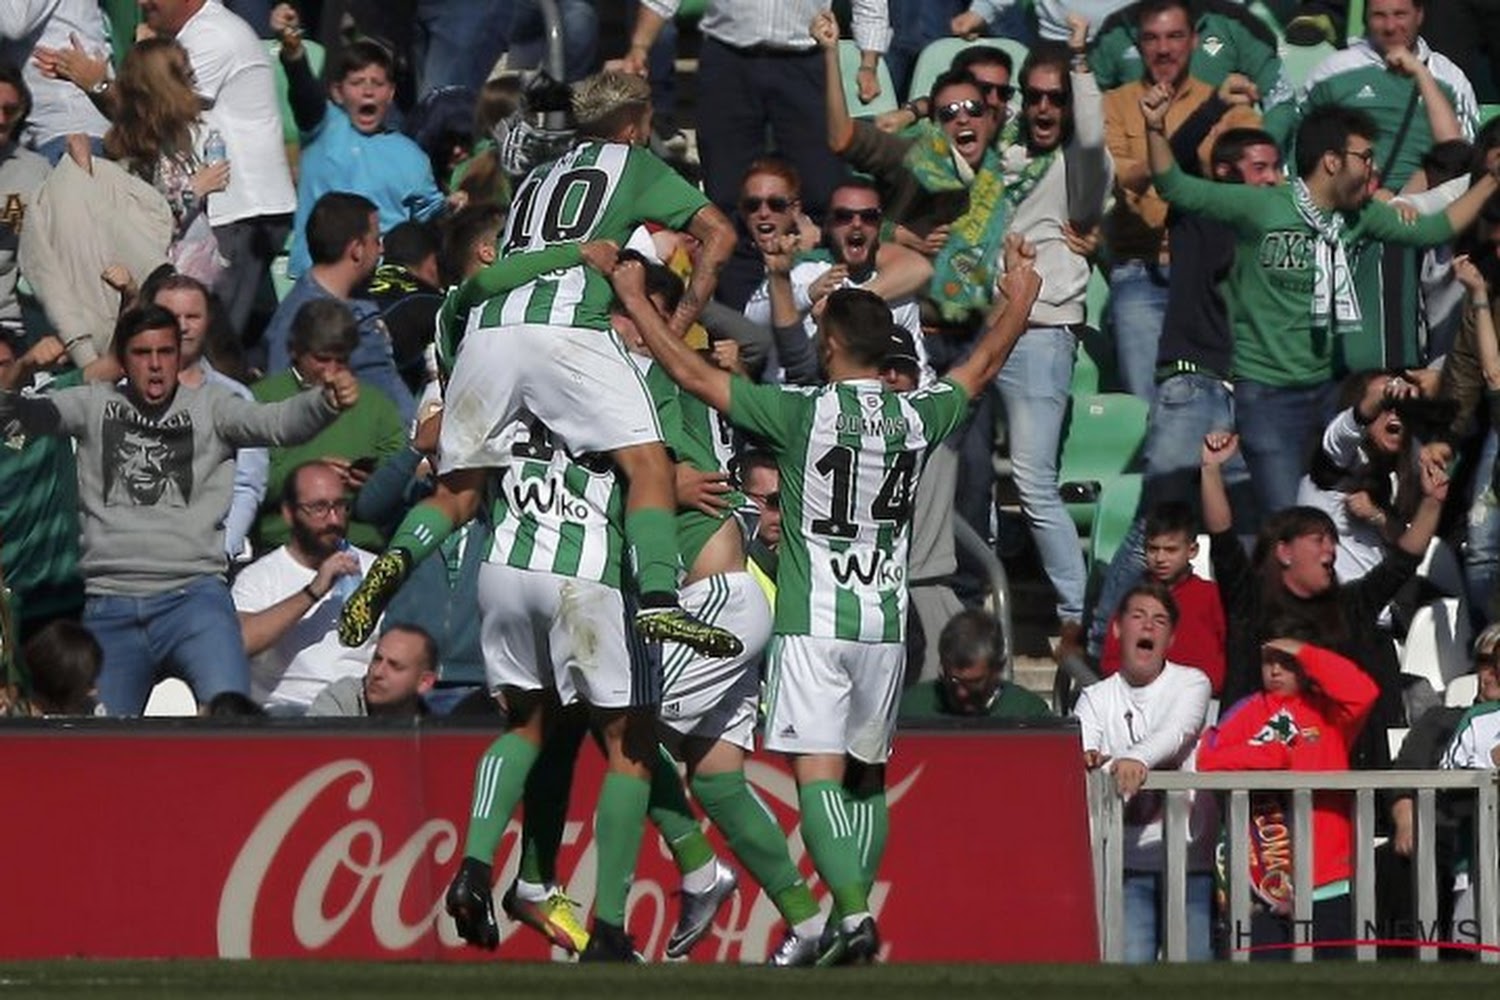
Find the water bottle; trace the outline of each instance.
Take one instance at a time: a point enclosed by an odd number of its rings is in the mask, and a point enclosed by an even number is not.
[[[213,165],[227,160],[227,147],[222,133],[216,129],[211,129],[206,135],[204,143],[204,159],[207,165]]]
[[[336,578],[332,587],[332,593],[340,603],[346,602],[351,597],[358,587],[362,578],[362,573],[355,573],[342,575]],[[338,548],[341,552],[348,552],[351,548],[349,542],[345,539],[340,541]]]

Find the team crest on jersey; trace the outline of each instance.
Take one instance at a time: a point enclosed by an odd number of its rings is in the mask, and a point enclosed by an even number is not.
[[[1250,745],[1256,746],[1280,743],[1290,746],[1304,733],[1298,728],[1295,718],[1286,708],[1282,708],[1266,721],[1256,735],[1249,740]],[[1310,731],[1311,738],[1316,738],[1317,732],[1315,728]]]
[[[1224,47],[1224,41],[1215,35],[1210,35],[1203,38],[1201,48],[1211,57],[1217,57]]]
[[[1376,93],[1370,84],[1365,84],[1352,96],[1357,100],[1375,100]]]

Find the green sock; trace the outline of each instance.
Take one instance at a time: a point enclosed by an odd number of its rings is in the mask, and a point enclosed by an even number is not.
[[[856,795],[851,798],[855,813],[855,826],[861,841],[861,865],[867,894],[873,886],[884,852],[889,831],[889,814],[884,790],[877,793],[862,797]]]
[[[664,748],[659,747],[652,768],[648,817],[665,840],[680,873],[685,875],[702,867],[714,859],[714,852],[691,809],[674,761]]]
[[[538,748],[517,734],[507,733],[494,742],[477,764],[471,815],[464,855],[491,865],[506,826],[525,789],[527,775],[538,755]]]
[[[679,563],[675,516],[671,510],[660,508],[644,508],[627,513],[625,520],[626,537],[632,550],[635,573],[639,591],[643,597],[670,595],[675,605]]]
[[[650,792],[649,782],[622,773],[608,772],[605,777],[600,793],[595,820],[595,835],[598,853],[598,881],[595,903],[595,918],[620,927],[624,926],[627,896],[633,877],[643,835]]]
[[[845,916],[867,912],[868,903],[860,861],[861,847],[855,832],[848,794],[840,782],[820,781],[803,786],[799,791],[802,834],[818,873],[831,892],[838,912]]]
[[[748,783],[742,770],[724,773],[696,775],[692,783],[693,793],[709,816],[725,837],[731,850],[772,899],[789,925],[795,925],[817,913],[818,906],[791,858],[785,834],[767,808]]]
[[[456,527],[442,511],[430,503],[419,503],[410,509],[390,539],[387,550],[404,549],[411,557],[412,565],[416,565],[439,548],[443,541],[453,532]]]
[[[577,758],[587,727],[586,719],[566,716],[545,740],[527,779],[523,798],[524,810],[522,837],[522,855],[517,876],[523,881],[539,885],[552,884],[556,878],[556,863],[565,826],[571,791],[571,784]]]

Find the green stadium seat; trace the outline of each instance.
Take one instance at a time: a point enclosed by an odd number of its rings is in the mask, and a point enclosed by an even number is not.
[[[1281,57],[1288,82],[1295,88],[1300,89],[1313,69],[1320,63],[1338,50],[1327,42],[1314,46],[1282,46]]]
[[[1017,77],[1029,50],[1024,44],[1005,38],[982,38],[971,42],[960,38],[942,38],[929,43],[919,55],[914,68],[908,91],[908,99],[927,96],[933,83],[942,72],[946,71],[954,56],[965,49],[977,45],[986,45],[1001,48],[1010,54],[1014,63],[1013,77]]]
[[[300,136],[290,104],[288,95],[289,85],[279,57],[280,43],[274,39],[266,42],[271,58],[277,95],[283,126],[284,144],[293,145],[300,143]],[[315,77],[321,77],[326,58],[326,51],[321,44],[305,37],[302,42],[311,69]]]
[[[858,95],[857,73],[860,62],[860,50],[854,41],[844,38],[840,43],[840,66],[846,102],[850,115],[856,118],[869,118],[895,110],[899,104],[891,74],[883,59],[877,65],[877,77],[881,92],[874,100],[867,104],[861,102]]]
[[[1116,477],[1101,488],[1089,538],[1090,565],[1097,567],[1107,566],[1113,558],[1129,531],[1141,498],[1144,476],[1132,473]]]
[[[1500,115],[1500,104],[1481,104],[1479,110],[1479,124],[1482,125],[1494,118]]]
[[[1100,512],[1101,498],[1110,492],[1123,475],[1139,471],[1138,453],[1144,440],[1149,406],[1144,400],[1126,393],[1097,393],[1074,396],[1062,444],[1059,465],[1060,489],[1071,516],[1081,532],[1091,533]]]

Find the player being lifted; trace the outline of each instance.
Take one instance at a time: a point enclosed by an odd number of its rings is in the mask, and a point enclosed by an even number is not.
[[[677,643],[664,644],[659,734],[686,766],[694,796],[787,922],[788,935],[770,959],[771,965],[807,965],[815,958],[821,917],[815,900],[791,858],[785,833],[745,779],[745,757],[752,750],[760,687],[759,657],[771,634],[771,607],[747,569],[745,547],[732,496],[699,506],[679,490],[678,537],[686,573],[680,595],[683,608],[709,624],[726,627],[745,641],[745,651],[733,657],[709,657]],[[723,472],[721,417],[699,399],[682,392],[661,367],[652,363],[633,318],[617,316],[616,323],[626,344],[638,352],[668,445],[678,462],[680,484]],[[682,957],[707,928],[718,905],[736,887],[732,870],[717,865],[718,876],[710,891],[683,894],[681,918],[666,948],[667,957]],[[682,292],[682,282],[664,265],[648,264],[645,289],[655,322],[664,326]],[[628,250],[619,259],[641,260]]]
[[[883,387],[878,370],[891,345],[891,317],[887,305],[868,291],[845,289],[830,294],[821,321],[821,356],[829,384],[811,389],[758,384],[716,368],[690,349],[660,320],[645,293],[644,267],[630,260],[616,265],[613,285],[656,360],[680,386],[767,443],[779,461],[782,520],[774,631],[767,680],[766,747],[788,753],[799,789],[802,832],[818,872],[832,893],[840,924],[817,963],[871,961],[880,944],[867,899],[887,831],[883,765],[888,758],[905,655],[906,553],[911,500],[926,451],[958,427],[970,399],[994,378],[1021,333],[1042,284],[1031,263],[1034,251],[1013,237],[1006,245],[1007,265],[997,306],[971,356],[932,387],[901,395]],[[866,777],[852,794],[843,785],[851,761]]]
[[[580,263],[496,295],[464,318],[467,333],[448,388],[441,440],[441,476],[436,494],[410,512],[345,608],[340,623],[340,641],[356,645],[367,638],[380,614],[413,565],[477,512],[487,469],[509,462],[503,430],[526,413],[540,420],[569,452],[608,454],[629,481],[625,527],[640,595],[636,626],[643,639],[681,642],[712,655],[735,655],[743,648],[739,638],[684,614],[676,599],[678,562],[674,520],[673,473],[644,383],[609,326],[610,287],[607,277]],[[653,118],[648,84],[635,77],[606,71],[584,81],[573,90],[573,107],[581,141],[561,157],[532,171],[518,188],[503,238],[502,257],[602,239],[622,243],[639,223],[649,220],[690,232],[702,244],[691,282],[670,324],[675,332],[685,331],[708,300],[736,238],[731,224],[705,197],[644,148]]]

